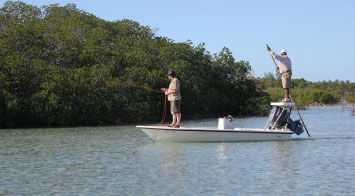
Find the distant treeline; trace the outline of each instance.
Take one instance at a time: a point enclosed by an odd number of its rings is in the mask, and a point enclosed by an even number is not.
[[[0,127],[59,126],[91,125],[113,123],[121,123],[143,121],[159,121],[162,114],[164,96],[162,94],[131,86],[126,84],[146,86],[155,89],[168,86],[167,73],[169,69],[175,70],[181,82],[182,100],[182,109],[184,117],[201,117],[246,114],[250,115],[262,114],[267,110],[270,100],[269,95],[256,86],[255,81],[248,78],[251,67],[247,61],[236,61],[228,48],[223,48],[220,53],[211,55],[202,44],[195,46],[191,42],[178,43],[166,37],[157,36],[152,29],[130,20],[106,21],[77,8],[73,3],[63,6],[56,4],[39,8],[19,1],[6,1],[0,11]]]
[[[304,105],[304,106],[315,103],[326,104],[332,104],[337,103],[342,100],[345,100],[350,103],[355,103],[355,83],[348,81],[341,81],[337,80],[333,81],[327,81],[315,82],[307,81],[302,78],[300,79],[292,79],[292,83],[291,94],[294,101],[298,104]],[[257,86],[266,92],[270,95],[271,100],[281,100],[283,97],[283,90],[281,87],[281,81],[280,77],[276,74],[270,73],[266,73],[263,78],[257,78]]]

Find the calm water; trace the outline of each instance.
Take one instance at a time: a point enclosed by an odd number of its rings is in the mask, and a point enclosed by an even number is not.
[[[349,110],[342,111],[342,107],[314,107],[301,112],[313,138],[307,138],[305,133],[299,137],[295,136],[289,141],[222,143],[158,143],[154,142],[133,126],[89,127],[80,128],[0,130],[0,195],[355,195],[355,117],[349,116]],[[237,127],[263,127],[267,119],[266,116],[236,119]],[[217,119],[208,119],[197,121],[185,121],[183,126],[217,126]]]

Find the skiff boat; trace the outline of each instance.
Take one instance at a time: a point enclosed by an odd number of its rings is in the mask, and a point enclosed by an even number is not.
[[[234,119],[230,116],[218,119],[218,127],[186,127],[174,128],[163,126],[136,126],[139,128],[149,136],[153,140],[161,142],[224,142],[247,141],[256,141],[279,140],[289,140],[294,133],[299,135],[303,132],[303,128],[299,120],[293,121],[290,117],[292,107],[295,107],[295,103],[287,102],[272,102],[271,104],[273,107],[270,113],[269,118],[264,128],[234,128]]]

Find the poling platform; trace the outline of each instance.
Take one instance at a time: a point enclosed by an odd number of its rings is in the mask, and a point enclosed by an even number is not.
[[[294,107],[297,105],[295,103],[291,102],[271,102],[272,107],[273,106],[276,106],[286,108]]]

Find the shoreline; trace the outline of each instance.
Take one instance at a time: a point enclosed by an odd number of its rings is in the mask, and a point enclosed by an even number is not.
[[[106,123],[87,125],[67,126],[39,126],[19,127],[2,127],[1,126],[0,131],[6,129],[14,129],[12,130],[21,129],[38,129],[45,128],[50,129],[65,128],[69,128],[90,127],[95,127],[116,126],[125,126],[141,124],[145,124],[149,123],[150,124],[155,124],[153,123],[159,124],[159,122],[155,121],[137,121],[135,122],[130,122],[124,123],[120,122],[112,123]],[[305,106],[301,105],[297,106],[298,110],[307,110],[309,106],[310,107],[317,107],[332,106],[336,106],[351,107],[355,106],[355,103],[347,103],[327,104],[313,103]],[[211,118],[217,118],[221,116],[216,116],[196,117],[190,117],[192,116],[185,118],[185,120],[199,120]],[[237,118],[254,117],[262,117],[264,116],[252,115],[233,115]],[[167,118],[164,124],[169,124],[168,121],[172,119]]]
[[[308,107],[317,107],[334,106],[350,107],[354,107],[355,105],[355,103],[340,103],[328,104],[324,104],[316,102],[314,103],[304,105],[300,104],[298,106],[296,102],[296,105],[299,110],[307,110]]]
[[[355,103],[340,103],[328,104],[324,104],[316,102],[314,103],[308,104],[308,106],[306,107],[313,106],[341,106],[350,107],[355,106]]]

